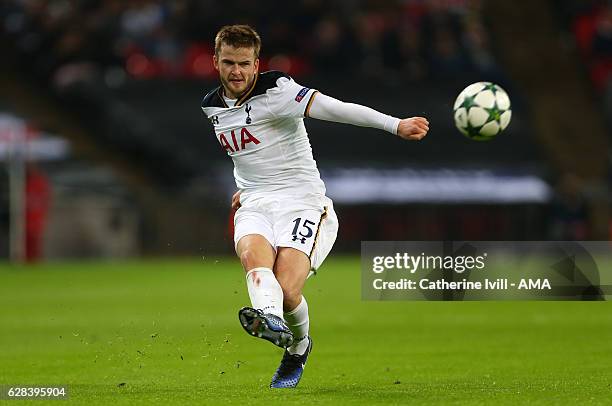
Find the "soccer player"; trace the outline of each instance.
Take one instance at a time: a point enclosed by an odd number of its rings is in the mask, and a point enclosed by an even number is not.
[[[308,305],[302,293],[306,279],[320,266],[330,251],[337,235],[338,223],[332,201],[324,195],[326,191],[315,162],[304,123],[306,117],[380,129],[408,140],[420,140],[428,133],[428,121],[421,117],[399,119],[360,105],[342,102],[313,89],[299,85],[285,73],[277,71],[259,73],[260,37],[249,25],[234,25],[221,28],[215,39],[214,67],[218,71],[221,84],[202,99],[202,110],[212,124],[218,141],[234,162],[234,176],[238,189],[231,202],[236,210],[234,239],[236,252],[246,273],[246,284],[252,307],[245,307],[239,310],[239,322],[249,334],[269,341],[285,349],[280,365],[273,377],[270,386],[275,388],[297,387],[312,347],[312,340],[309,335]]]

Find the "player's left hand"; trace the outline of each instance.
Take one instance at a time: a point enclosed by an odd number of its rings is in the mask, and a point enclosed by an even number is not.
[[[429,123],[427,119],[423,117],[412,117],[401,120],[398,126],[397,135],[402,138],[408,140],[420,140],[425,137],[429,129]]]
[[[235,210],[239,209],[241,207],[240,198],[241,191],[239,190],[233,194],[231,204],[231,208]]]

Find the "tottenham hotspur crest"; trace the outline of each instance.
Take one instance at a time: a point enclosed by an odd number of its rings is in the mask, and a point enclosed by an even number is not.
[[[251,124],[252,120],[250,116],[250,112],[252,108],[252,107],[248,105],[250,104],[246,104],[245,107],[245,112],[247,113],[246,124]]]

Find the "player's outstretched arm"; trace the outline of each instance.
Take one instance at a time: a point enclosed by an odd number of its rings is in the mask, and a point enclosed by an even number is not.
[[[411,140],[420,140],[426,135],[429,129],[429,123],[427,119],[422,117],[415,117],[403,119],[399,119],[379,112],[371,108],[357,104],[351,103],[346,103],[326,95],[319,93],[314,93],[312,102],[307,112],[308,117],[329,121],[344,123],[360,126],[376,128],[395,134],[404,139]]]

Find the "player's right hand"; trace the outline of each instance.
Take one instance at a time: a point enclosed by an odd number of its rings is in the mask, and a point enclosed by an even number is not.
[[[239,190],[233,194],[231,204],[231,208],[235,210],[239,209],[241,207],[240,198],[241,191]]]
[[[425,137],[429,129],[429,123],[427,119],[423,117],[412,117],[401,120],[398,126],[397,135],[402,138],[408,140],[420,140]]]

